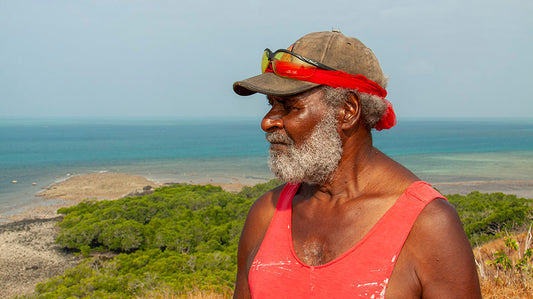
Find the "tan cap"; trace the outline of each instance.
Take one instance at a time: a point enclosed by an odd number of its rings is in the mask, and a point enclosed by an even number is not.
[[[374,54],[359,40],[355,38],[345,36],[338,31],[332,31],[330,32],[316,32],[308,34],[304,36],[295,42],[292,48],[292,52],[311,59],[333,68],[337,70],[346,72],[353,75],[362,75],[375,82],[385,89],[386,84],[386,80],[378,61]],[[269,72],[240,81],[234,83],[233,88],[236,93],[243,96],[259,93],[270,95],[281,96],[291,95],[303,92],[319,85],[314,83],[278,76],[271,72]]]

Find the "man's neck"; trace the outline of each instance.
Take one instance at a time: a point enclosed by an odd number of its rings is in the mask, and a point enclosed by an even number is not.
[[[357,198],[364,194],[367,188],[374,180],[371,178],[375,176],[376,164],[383,154],[373,146],[371,136],[365,136],[368,138],[359,138],[359,142],[355,143],[354,140],[357,138],[352,138],[346,141],[343,146],[343,155],[336,170],[331,175],[329,179],[324,183],[319,185],[309,186],[314,194],[314,197],[332,200],[351,198]]]

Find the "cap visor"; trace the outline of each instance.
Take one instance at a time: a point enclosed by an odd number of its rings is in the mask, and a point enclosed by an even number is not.
[[[242,96],[247,96],[256,93],[260,93],[268,95],[281,96],[285,96],[297,94],[313,88],[320,85],[314,83],[278,76],[270,72],[271,73],[266,73],[243,80],[235,82],[233,85],[234,92]]]

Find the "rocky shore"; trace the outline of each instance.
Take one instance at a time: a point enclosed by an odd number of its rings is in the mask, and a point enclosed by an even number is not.
[[[140,194],[148,192],[160,185],[142,177],[124,174],[106,173],[96,173],[72,177],[67,180],[50,186],[39,195],[46,199],[63,199],[63,204],[28,209],[22,213],[10,217],[10,222],[0,225],[0,298],[12,298],[13,296],[31,293],[34,289],[37,283],[43,282],[54,276],[62,274],[65,270],[78,264],[82,260],[81,256],[75,255],[64,250],[54,243],[59,229],[57,223],[62,217],[55,212],[61,207],[74,205],[85,199],[101,200],[106,199],[117,199],[132,194]]]
[[[65,251],[55,244],[55,237],[59,229],[56,225],[61,216],[57,216],[49,218],[25,219],[6,224],[0,226],[0,298],[10,298],[16,295],[31,293],[34,289],[36,284],[62,273],[67,269],[76,265],[81,261],[81,257]]]

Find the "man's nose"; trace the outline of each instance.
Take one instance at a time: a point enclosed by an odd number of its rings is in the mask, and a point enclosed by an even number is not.
[[[283,128],[283,124],[282,115],[278,112],[276,112],[273,107],[265,116],[262,121],[261,124],[261,128],[266,132],[271,132],[274,130]]]

